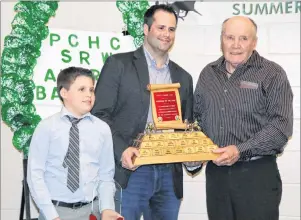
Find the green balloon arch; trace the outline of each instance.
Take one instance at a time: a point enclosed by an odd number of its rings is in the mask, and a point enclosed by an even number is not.
[[[42,45],[43,40],[47,38],[49,31],[47,24],[50,18],[54,16],[59,4],[57,1],[19,1],[14,7],[16,14],[12,22],[12,31],[4,40],[4,47],[1,60],[1,96],[2,112],[1,110],[2,119],[10,128],[14,133],[12,142],[15,148],[23,152],[25,157],[27,156],[32,135],[41,118],[37,113],[33,103],[34,97],[34,91],[35,85],[33,79],[33,71],[41,54],[40,50]],[[123,21],[127,26],[127,30],[134,39],[135,46],[138,47],[143,44],[143,18],[145,11],[149,8],[149,4],[147,0],[139,0],[135,1],[117,1],[116,6],[122,14]]]

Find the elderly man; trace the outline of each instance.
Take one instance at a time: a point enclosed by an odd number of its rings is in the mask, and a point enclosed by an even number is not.
[[[282,184],[276,161],[276,157],[283,149],[292,133],[293,121],[293,111],[292,106],[293,94],[285,72],[279,65],[260,56],[256,50],[257,38],[257,26],[254,21],[246,17],[237,16],[224,21],[222,26],[221,39],[221,47],[223,54],[218,60],[207,65],[200,74],[195,91],[194,116],[199,122],[203,132],[215,142],[220,148],[214,151],[221,155],[215,160],[208,163],[206,167],[206,184],[208,216],[210,220],[275,220],[279,218],[279,208],[282,192]]]

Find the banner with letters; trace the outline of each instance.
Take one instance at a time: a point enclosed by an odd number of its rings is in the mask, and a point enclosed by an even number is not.
[[[57,76],[61,69],[71,66],[78,66],[89,69],[93,72],[96,79],[97,80],[101,71],[102,67],[109,56],[113,54],[131,51],[135,49],[131,35],[125,36],[121,33],[99,32],[93,32],[73,30],[57,29],[51,29],[47,39],[43,43],[41,50],[41,55],[34,70],[34,76],[33,78],[36,86],[34,92],[34,103],[37,109],[38,114],[43,118],[48,116],[60,110],[61,106],[61,102],[58,96],[56,88],[56,82]]]
[[[300,20],[301,5],[301,1],[255,1],[257,2],[247,1],[238,2],[220,1],[215,2],[209,1],[167,1],[174,9],[178,15],[181,22],[185,21],[186,24],[191,25],[220,25],[224,20],[226,18],[234,16],[247,16],[253,19],[257,22],[260,21],[260,23],[274,23],[278,22],[283,23],[295,22]],[[166,3],[166,1],[159,1],[159,3]]]

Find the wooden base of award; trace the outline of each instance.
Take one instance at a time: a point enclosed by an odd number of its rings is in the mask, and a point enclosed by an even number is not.
[[[180,83],[175,84],[159,85],[148,85],[151,95],[153,120],[154,124],[150,124],[147,126],[146,133],[140,134],[134,142],[134,146],[138,148],[140,153],[139,157],[134,158],[133,163],[135,166],[150,164],[172,163],[179,162],[201,161],[214,160],[220,155],[212,153],[212,150],[219,148],[205,134],[201,132],[197,122],[192,123],[194,124],[183,123],[178,88],[180,88]],[[172,132],[167,129],[181,129],[185,131],[178,131]]]
[[[185,132],[162,133],[146,134],[141,134],[140,140],[136,139],[136,143],[139,147],[140,156],[135,158],[134,165],[158,164],[165,163],[185,162],[194,161],[200,161],[213,160],[217,158],[218,154],[212,153],[212,150],[218,148],[218,146],[213,144],[213,142],[200,131],[189,131]]]

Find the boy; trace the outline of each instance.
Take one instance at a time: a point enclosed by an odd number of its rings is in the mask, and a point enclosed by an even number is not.
[[[111,132],[109,126],[104,122],[89,113],[94,104],[95,99],[94,92],[94,84],[95,80],[91,71],[83,68],[73,67],[69,67],[60,72],[57,79],[57,88],[59,96],[64,105],[61,111],[41,121],[34,132],[30,145],[28,161],[28,174],[27,179],[30,191],[33,198],[39,208],[40,212],[39,220],[88,220],[91,213],[93,208],[93,215],[100,219],[100,214],[102,220],[116,220],[120,215],[114,211],[114,199],[115,187],[113,178],[114,174],[114,166],[112,138]]]

